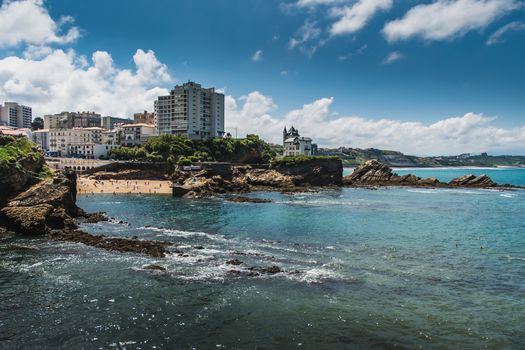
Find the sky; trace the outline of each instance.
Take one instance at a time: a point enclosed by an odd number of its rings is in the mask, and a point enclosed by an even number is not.
[[[258,134],[269,142],[280,143],[283,127],[293,125],[323,147],[346,147],[391,149],[418,155],[449,155],[462,153],[525,154],[525,0],[123,0],[98,0],[82,1],[60,0],[0,0],[0,102],[15,101],[31,106],[35,117],[68,110],[93,110],[105,115],[129,117],[135,112],[153,109],[154,98],[168,92],[174,85],[191,80],[224,92],[226,105],[226,130],[235,135]]]

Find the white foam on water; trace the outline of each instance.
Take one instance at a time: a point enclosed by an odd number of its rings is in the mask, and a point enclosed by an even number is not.
[[[507,198],[512,198],[516,197],[516,194],[507,193],[503,193],[499,195],[502,197]]]
[[[223,235],[219,235],[196,231],[184,231],[180,230],[163,228],[153,227],[139,227],[139,229],[144,230],[148,230],[162,233],[168,236],[172,236],[186,238],[200,237],[204,237],[211,240],[220,241],[227,241]]]
[[[307,270],[300,279],[300,281],[308,283],[321,283],[325,280],[332,279],[339,279],[340,277],[341,276],[333,271],[323,268],[312,268],[314,269]]]
[[[432,194],[436,194],[440,192],[436,189],[408,189],[407,192],[416,193]]]

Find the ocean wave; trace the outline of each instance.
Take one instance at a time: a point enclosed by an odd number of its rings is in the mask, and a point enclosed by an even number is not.
[[[192,231],[187,231],[172,229],[163,228],[155,227],[139,227],[140,230],[147,230],[162,233],[168,236],[172,236],[186,238],[200,237],[204,237],[211,240],[218,241],[228,241],[223,235],[204,233],[206,232]]]
[[[326,280],[334,280],[339,279],[342,277],[335,272],[324,268],[315,268],[308,270],[300,277],[300,281],[308,283],[321,283]]]

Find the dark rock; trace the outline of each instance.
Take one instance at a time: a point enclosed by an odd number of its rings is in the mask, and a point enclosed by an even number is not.
[[[143,269],[147,270],[162,271],[166,271],[166,268],[163,267],[158,265],[152,264],[151,264],[143,267]]]
[[[488,176],[484,174],[479,176],[471,175],[462,176],[454,179],[449,182],[449,185],[455,187],[481,187],[485,188],[490,187],[494,187],[499,186]]]
[[[260,198],[240,197],[229,197],[231,198],[226,198],[226,200],[231,202],[246,203],[270,203],[273,201],[270,199]]]
[[[283,272],[279,267],[274,265],[275,266],[267,267],[252,267],[248,268],[248,270],[262,273],[270,274],[274,274],[278,273]]]
[[[97,212],[95,213],[90,213],[85,215],[86,219],[85,218],[85,222],[90,223],[95,223],[104,221],[108,221],[108,218],[105,213],[101,212]]]
[[[462,176],[452,180],[448,183],[443,183],[434,178],[429,178],[423,179],[411,174],[401,176],[392,173],[392,169],[376,160],[369,160],[362,165],[356,168],[353,173],[343,178],[344,184],[348,186],[368,187],[369,186],[400,186],[443,187],[476,187],[481,188],[508,187],[506,186],[501,186],[492,181],[492,179],[486,175],[475,176],[471,175]]]
[[[197,250],[201,250],[205,248],[204,247],[199,245],[192,247]]]
[[[87,245],[114,251],[137,253],[148,255],[154,257],[164,257],[166,252],[166,248],[169,244],[168,242],[156,241],[149,241],[143,240],[112,237],[107,237],[99,235],[94,235],[78,230],[57,230],[49,232],[48,236],[50,239],[82,243]]]
[[[239,265],[243,264],[243,262],[237,259],[234,259],[226,261],[226,264],[231,265]]]

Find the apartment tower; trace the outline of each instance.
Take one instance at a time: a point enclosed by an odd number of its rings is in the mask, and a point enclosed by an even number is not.
[[[159,96],[154,104],[155,108],[155,126],[159,134],[168,134],[186,136],[191,139],[206,139],[224,136],[224,95],[216,92],[214,88],[202,88],[201,85],[193,82],[189,82],[182,85],[178,85],[166,96]]]

